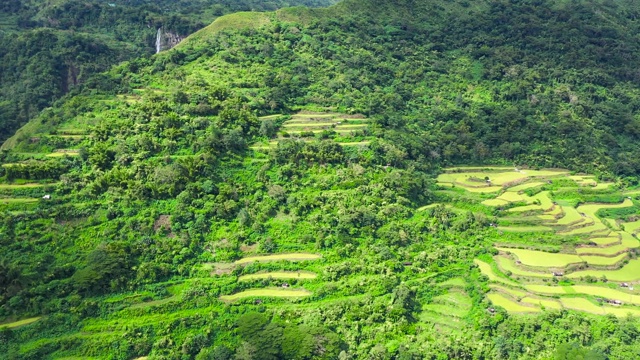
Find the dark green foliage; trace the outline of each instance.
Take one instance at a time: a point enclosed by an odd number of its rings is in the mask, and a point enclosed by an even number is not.
[[[575,343],[561,344],[556,351],[553,358],[555,360],[605,360],[606,358],[604,355],[588,348],[584,348],[579,345]]]
[[[3,35],[3,85],[0,115],[18,122],[37,116],[4,147],[1,184],[56,181],[45,187],[0,190],[1,198],[37,197],[38,201],[24,208],[2,207],[0,214],[0,316],[6,323],[22,317],[45,316],[33,325],[0,331],[0,354],[15,358],[80,357],[214,359],[483,359],[594,358],[626,359],[638,357],[638,321],[554,310],[533,316],[511,316],[501,310],[491,316],[487,311],[487,282],[471,261],[494,251],[492,244],[526,235],[501,235],[489,225],[496,215],[473,199],[457,198],[454,190],[436,192],[433,177],[445,165],[495,162],[510,165],[567,167],[575,171],[592,171],[602,179],[623,175],[631,185],[640,168],[635,115],[639,107],[636,79],[640,50],[636,41],[638,8],[634,2],[550,1],[345,1],[328,11],[296,9],[265,16],[272,21],[259,29],[224,29],[188,41],[178,49],[108,67],[115,62],[150,52],[158,26],[184,35],[229,10],[279,7],[283,2],[225,2],[215,8],[208,1],[115,2],[113,10],[108,2],[64,1],[38,8],[31,2],[2,4],[4,11],[18,13],[23,33]],[[346,136],[333,129],[298,136],[281,126],[289,114],[262,121],[260,116],[318,110],[367,115],[371,125]],[[225,303],[218,297],[249,289],[283,287],[280,279],[238,281],[237,276],[265,272],[304,270],[318,274],[317,279],[290,279],[288,286],[310,290],[310,297],[289,301],[266,297]],[[620,193],[576,188],[574,183],[556,182],[529,191],[549,190],[566,203],[623,201]],[[321,253],[319,261],[255,263],[235,267],[230,263],[249,254]],[[471,303],[469,312],[458,317],[431,311],[443,295],[463,296]],[[549,234],[521,241],[556,250],[572,240]],[[277,137],[288,138],[267,152],[252,152],[251,144]],[[80,149],[77,157],[49,158],[45,155],[59,148]],[[446,289],[440,283],[454,277],[466,284]],[[633,216],[625,210],[610,210],[607,217]],[[417,210],[437,200],[452,205]],[[346,140],[368,142],[361,146],[340,146]],[[76,139],[63,136],[75,129],[83,135]]]

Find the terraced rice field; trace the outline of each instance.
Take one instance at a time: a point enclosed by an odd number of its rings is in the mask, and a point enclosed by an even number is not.
[[[531,205],[512,208],[507,211],[511,212],[516,212],[539,211],[546,211],[551,210],[554,205],[552,200],[550,199],[548,191],[543,191],[527,199],[529,203],[537,203]]]
[[[581,277],[592,276],[598,278],[605,276],[609,281],[626,282],[631,282],[640,280],[640,260],[630,260],[628,264],[624,265],[622,268],[615,270],[586,270],[573,272],[565,275],[567,277],[573,279],[578,279]]]
[[[10,329],[28,325],[34,323],[40,319],[42,317],[33,317],[35,318],[24,319],[19,321],[8,323],[0,324],[0,329],[3,328],[8,328]]]
[[[563,206],[562,209],[565,215],[557,221],[557,225],[563,226],[567,226],[576,224],[580,223],[584,221],[583,217],[576,208],[571,207],[567,206]]]
[[[588,240],[598,245],[599,246],[608,246],[619,243],[621,242],[620,238],[616,235],[612,235],[614,236],[604,237],[592,238]]]
[[[257,256],[247,257],[233,262],[238,265],[243,264],[251,263],[255,261],[260,262],[266,262],[283,260],[292,261],[303,261],[316,260],[321,258],[321,255],[308,253],[291,253],[287,254],[279,254],[271,255]]]
[[[475,259],[474,262],[479,268],[482,274],[488,277],[490,281],[494,281],[503,283],[509,285],[516,285],[518,284],[513,281],[509,280],[505,278],[500,277],[494,273],[494,272],[490,264],[487,263],[477,259]]]
[[[0,198],[0,204],[18,204],[35,203],[39,201],[39,199],[29,198]]]
[[[312,293],[308,291],[304,290],[288,289],[255,289],[243,291],[232,295],[224,295],[220,297],[221,300],[226,301],[233,302],[244,298],[257,297],[289,298],[297,298],[306,297],[312,295]]]
[[[590,313],[597,314],[605,315],[605,309],[601,306],[596,304],[588,299],[576,297],[569,297],[565,298],[561,298],[560,301],[563,306],[568,309],[576,310]]]
[[[534,293],[559,295],[575,293],[571,289],[571,287],[561,286],[537,285],[528,285],[524,287],[529,291]]]
[[[506,257],[502,256],[497,256],[496,260],[499,266],[502,270],[511,272],[513,275],[525,277],[550,278],[554,276],[548,272],[537,272],[529,271],[519,267],[510,259]]]
[[[313,279],[318,278],[316,274],[309,272],[270,272],[266,273],[259,273],[247,275],[240,276],[237,281],[247,281],[263,279]]]
[[[595,218],[598,210],[603,209],[607,209],[622,208],[629,207],[633,206],[633,202],[628,199],[624,199],[623,203],[617,204],[590,204],[582,205],[577,208],[578,211],[583,213],[590,217]]]
[[[520,302],[524,304],[528,304],[534,306],[538,306],[543,307],[549,309],[560,310],[562,309],[562,305],[557,301],[553,300],[543,299],[531,297],[523,297]]]
[[[628,253],[624,253],[617,256],[612,257],[598,256],[593,256],[585,255],[579,256],[590,265],[599,266],[611,266],[615,265],[619,263],[628,257]]]
[[[499,292],[507,294],[511,296],[511,297],[518,298],[524,297],[528,294],[526,292],[519,290],[496,285],[490,285],[490,288],[496,292]]]
[[[500,226],[502,227],[498,227],[498,229],[505,232],[516,233],[541,232],[554,232],[553,228],[545,226],[510,226],[506,227],[504,226]]]
[[[491,290],[488,297],[495,305],[504,307],[508,312],[521,313],[539,312],[543,309],[570,309],[598,314],[612,314],[625,317],[629,312],[640,317],[640,299],[640,295],[628,291],[590,283],[579,283],[580,279],[587,276],[618,282],[629,282],[640,281],[640,260],[631,260],[619,269],[614,269],[629,258],[629,251],[640,248],[640,241],[630,234],[640,231],[640,221],[622,224],[625,231],[621,231],[618,219],[601,219],[596,215],[600,209],[620,209],[634,205],[629,198],[620,203],[587,203],[573,208],[572,202],[561,196],[555,202],[551,192],[543,191],[530,197],[521,191],[546,184],[531,178],[538,176],[545,178],[570,178],[579,185],[598,190],[606,190],[612,187],[611,183],[598,183],[593,176],[570,176],[565,172],[557,171],[541,172],[529,171],[497,170],[469,167],[450,170],[438,178],[439,184],[445,187],[457,187],[470,192],[482,193],[497,192],[492,199],[469,196],[488,206],[502,207],[517,203],[528,204],[507,209],[511,215],[499,214],[499,229],[505,237],[507,245],[496,249],[512,254],[518,263],[508,256],[502,255],[494,257],[498,268],[488,263],[476,260],[481,272],[489,278]],[[552,233],[565,239],[555,237],[563,243],[563,253],[556,253],[516,248],[519,244],[528,246],[538,236],[542,242],[553,238],[541,232]],[[564,272],[564,277],[578,282],[571,286],[553,286],[530,283],[553,278],[552,270]],[[620,307],[599,304],[592,300],[596,298],[619,300],[628,305]],[[591,267],[582,271],[561,270],[572,264],[582,264]],[[554,190],[554,194],[577,192],[579,188],[567,187]],[[525,244],[517,243],[519,237],[531,237]],[[582,239],[574,243],[573,236],[578,236]],[[511,235],[506,233],[523,233],[523,235]],[[560,301],[548,297],[560,297]],[[502,272],[514,279],[507,278]]]
[[[5,189],[21,189],[34,188],[38,188],[48,186],[53,186],[56,184],[42,184],[32,183],[29,183],[25,184],[0,184],[0,190]]]
[[[502,307],[506,310],[511,313],[528,313],[539,312],[542,310],[538,307],[530,306],[524,306],[508,298],[501,294],[493,293],[486,295],[494,305]]]
[[[455,291],[451,291],[446,294],[438,296],[433,299],[431,304],[424,305],[422,309],[434,312],[444,316],[452,316],[457,318],[461,318],[467,315],[472,306],[471,298],[463,292]]]
[[[576,251],[579,255],[595,255],[608,257],[615,256],[623,252],[626,252],[629,248],[623,245],[613,245],[615,246],[603,247],[585,247],[577,248]]]
[[[621,224],[624,226],[624,230],[629,233],[633,234],[637,233],[640,229],[640,220],[633,222],[625,223]]]
[[[525,190],[543,185],[545,183],[539,182],[534,182],[529,182],[511,187],[510,186],[509,191],[513,192],[517,192]]]
[[[525,265],[536,267],[550,267],[563,268],[570,264],[579,263],[585,261],[578,256],[579,255],[559,253],[550,253],[538,251],[522,249],[500,248],[496,248],[500,251],[505,252],[509,252],[514,255]]]
[[[62,151],[58,152],[54,152],[46,155],[48,157],[55,157],[74,156],[79,156],[79,151]]]

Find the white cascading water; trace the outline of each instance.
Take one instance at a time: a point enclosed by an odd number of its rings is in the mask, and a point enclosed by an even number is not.
[[[158,28],[156,39],[156,54],[160,52],[161,50],[162,31],[162,28]]]

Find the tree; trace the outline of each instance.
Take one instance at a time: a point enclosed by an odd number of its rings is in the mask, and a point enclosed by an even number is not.
[[[589,349],[581,346],[575,343],[564,343],[566,344],[559,345],[554,354],[553,357],[554,360],[606,360],[606,356],[594,350]]]

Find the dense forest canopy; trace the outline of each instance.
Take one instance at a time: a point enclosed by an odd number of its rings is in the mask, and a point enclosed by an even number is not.
[[[329,8],[287,8],[268,13],[244,12],[222,16],[169,51],[148,57],[157,27],[187,26],[187,32],[203,26],[202,12],[212,11],[209,2],[52,2],[37,8],[34,2],[7,2],[4,14],[16,14],[1,47],[3,81],[2,116],[30,121],[2,145],[0,163],[0,352],[7,358],[41,359],[70,357],[184,359],[624,359],[639,357],[640,322],[634,316],[592,315],[562,307],[522,316],[490,301],[487,294],[506,283],[516,295],[526,289],[510,280],[536,271],[535,267],[499,272],[496,244],[576,258],[575,249],[598,244],[583,228],[598,223],[600,233],[637,223],[640,119],[640,89],[638,85],[640,5],[632,1],[395,1],[345,0]],[[569,169],[510,196],[520,199],[501,207],[485,205],[514,184],[496,186],[495,193],[464,191],[498,184],[493,172],[445,187],[434,179],[446,166],[500,164],[511,173],[544,167]],[[626,204],[624,209],[593,210],[593,223],[578,225],[574,236],[546,230],[571,211],[581,222],[580,204]],[[588,286],[620,291],[606,276],[559,279],[547,272],[539,282],[550,288]],[[273,9],[289,2],[247,2],[244,9],[237,2],[221,3],[213,18],[232,10]],[[624,249],[622,265],[637,263],[636,246]],[[517,202],[532,209],[527,216],[509,216],[509,210]],[[540,225],[533,233],[504,232],[525,226]],[[557,206],[561,214],[546,214]]]
[[[0,141],[4,141],[21,126],[78,84],[83,82],[90,76],[106,70],[111,66],[125,60],[154,54],[157,28],[180,37],[189,35],[222,15],[238,11],[271,11],[281,7],[298,5],[315,6],[326,6],[334,2],[330,0],[264,1],[191,0],[171,1],[101,1],[73,0],[55,1],[33,0],[11,0],[0,3],[0,126]]]

